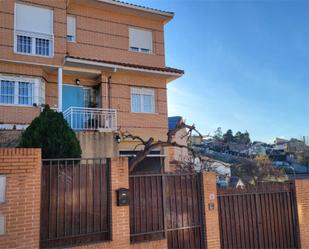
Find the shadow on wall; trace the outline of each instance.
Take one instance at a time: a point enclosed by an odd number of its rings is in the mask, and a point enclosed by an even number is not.
[[[15,148],[19,144],[21,137],[23,131],[21,130],[0,130],[0,148]]]

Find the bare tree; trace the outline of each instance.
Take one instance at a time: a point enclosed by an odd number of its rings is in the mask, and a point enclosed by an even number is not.
[[[152,136],[146,140],[140,137],[141,136],[134,135],[127,131],[123,132],[119,129],[120,138],[124,141],[128,140],[140,142],[134,148],[135,151],[140,145],[142,148],[142,150],[139,150],[134,158],[130,162],[130,171],[133,171],[139,163],[145,159],[151,152],[153,150],[158,148],[171,147],[187,148],[192,155],[192,160],[185,162],[181,162],[183,163],[182,167],[191,168],[193,168],[195,158],[198,157],[196,152],[188,142],[189,137],[194,133],[195,133],[202,137],[201,133],[196,129],[195,125],[188,125],[184,123],[180,123],[175,129],[168,131],[166,141],[162,141],[160,140],[156,141]],[[175,139],[176,133],[182,129],[186,129],[186,134],[182,138],[187,138],[187,144],[185,145],[178,144]]]
[[[271,165],[271,161],[267,158],[262,158],[262,157],[254,160],[250,159],[240,159],[238,163],[237,163],[233,166],[234,174],[240,178],[246,183],[255,185],[260,182],[279,182],[288,180],[284,172],[280,170],[275,168]]]

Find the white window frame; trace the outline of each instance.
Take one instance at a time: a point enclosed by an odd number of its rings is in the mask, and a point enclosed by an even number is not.
[[[66,36],[67,42],[76,42],[76,16],[72,15],[67,15],[67,34]],[[68,30],[68,26],[69,24],[68,19],[69,17],[74,18],[74,35],[72,37],[74,38],[71,40],[68,38],[69,37]]]
[[[45,57],[50,58],[54,57],[54,34],[48,34],[38,33],[30,31],[24,30],[18,30],[16,27],[16,2],[15,6],[14,15],[14,53],[18,54],[34,56],[42,57],[47,58]],[[30,53],[26,53],[17,51],[17,37],[18,35],[30,37],[31,39],[31,51]],[[49,55],[44,55],[36,54],[36,38],[49,40]],[[45,8],[44,7],[33,5],[33,6],[41,8]],[[53,19],[52,21],[52,31],[53,29]],[[28,5],[23,3],[22,3],[24,5]]]
[[[131,102],[131,112],[134,113],[155,114],[156,112],[156,98],[155,89],[151,88],[135,87],[131,87],[131,94],[130,98]],[[148,112],[147,113],[144,109],[144,99],[142,96],[144,95],[151,95],[152,97],[152,110],[154,111]],[[137,94],[141,96],[140,111],[134,111],[133,106],[133,100],[132,96],[133,94]]]
[[[0,75],[0,82],[1,80],[8,81],[13,81],[14,83],[14,102],[12,103],[1,103],[0,101],[0,106],[11,106],[30,107],[34,107],[35,103],[37,107],[45,103],[45,96],[43,96],[43,94],[45,95],[45,85],[40,78],[34,78],[19,76],[14,76]],[[31,83],[32,85],[32,103],[28,104],[19,104],[19,82],[24,82]]]
[[[152,30],[139,28],[137,27],[129,27],[128,31],[129,35],[129,51],[134,52],[142,53],[147,54],[151,54],[155,53],[152,51],[154,51],[153,44],[153,34]],[[151,49],[144,48],[131,46],[130,41],[130,29],[133,29],[143,31],[150,32],[152,33],[151,40],[152,38],[151,43]],[[144,51],[147,49],[149,51]]]

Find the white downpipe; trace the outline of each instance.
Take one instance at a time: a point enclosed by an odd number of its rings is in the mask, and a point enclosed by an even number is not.
[[[62,93],[63,77],[63,71],[61,67],[59,67],[58,70],[58,112],[62,112]]]

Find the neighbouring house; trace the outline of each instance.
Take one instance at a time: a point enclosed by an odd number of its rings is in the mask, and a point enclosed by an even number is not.
[[[188,150],[187,148],[175,147],[169,147],[168,149],[169,153],[168,158],[169,156],[169,162],[172,163],[176,163],[180,161],[185,161],[189,160],[189,155]],[[187,146],[188,140],[187,132],[186,128],[181,128],[183,129],[178,130],[174,137],[173,142],[175,142],[180,145]],[[184,119],[180,116],[174,116],[172,117],[168,117],[168,125],[169,131],[174,130],[181,126],[184,122]]]
[[[309,148],[306,144],[305,141],[296,139],[294,138],[292,138],[288,141],[287,146],[287,151],[290,153],[296,153],[305,151],[309,149]]]
[[[307,150],[309,149],[298,152],[294,153],[296,154],[296,159],[298,163],[305,165],[309,165],[309,150]]]
[[[288,147],[288,143],[289,141],[285,139],[280,138],[276,138],[274,142],[274,145],[273,150],[280,151],[287,151]]]
[[[167,84],[183,75],[184,71],[165,66],[164,26],[173,18],[174,13],[135,5],[114,0],[47,0],[11,1],[0,1],[1,18],[0,37],[0,130],[25,129],[34,118],[38,116],[43,106],[47,105],[63,114],[81,142],[84,157],[107,157],[132,154],[137,142],[123,141],[117,144],[115,136],[119,128],[144,138],[153,137],[157,140],[165,140],[168,129],[167,104]],[[154,152],[154,157],[164,158],[164,150]]]
[[[248,151],[248,155],[251,157],[259,156],[263,156],[267,155],[268,151],[270,150],[270,146],[269,146],[265,143],[255,141],[257,142],[253,142],[251,146],[249,147]]]
[[[228,149],[231,154],[238,155],[246,155],[248,150],[249,146],[248,144],[241,144],[233,142],[229,142],[231,143],[228,143]]]

